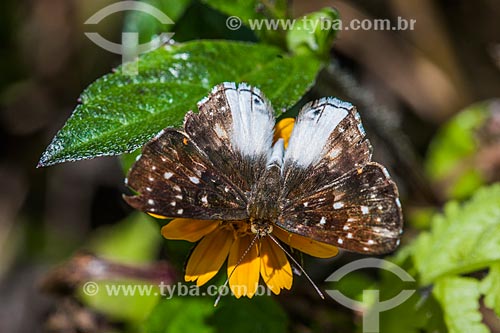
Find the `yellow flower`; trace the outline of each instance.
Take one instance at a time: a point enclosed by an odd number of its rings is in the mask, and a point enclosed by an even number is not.
[[[275,143],[279,138],[283,138],[284,142],[284,147],[287,148],[290,137],[294,126],[295,120],[294,118],[284,118],[275,125],[274,135],[273,139]]]
[[[292,270],[285,253],[270,237],[263,236],[256,239],[255,233],[250,230],[250,223],[246,221],[213,221],[176,218],[163,227],[161,231],[162,235],[168,239],[186,240],[192,242],[199,242],[194,249],[188,261],[185,274],[185,281],[195,281],[198,286],[203,285],[216,275],[227,259],[227,273],[229,277],[229,285],[233,294],[238,298],[242,296],[252,297],[256,293],[260,277],[274,294],[279,294],[282,289],[290,289],[293,281]],[[315,257],[326,258],[334,256],[338,253],[338,247],[315,241],[309,238],[291,233],[273,224],[271,235],[295,249]],[[287,145],[295,120],[286,117],[275,126],[275,140],[282,137]],[[162,217],[153,214],[149,214],[155,217]]]
[[[195,242],[201,240],[194,249],[188,261],[185,274],[185,281],[195,281],[199,287],[204,284],[217,274],[224,262],[228,259],[227,273],[230,277],[229,284],[232,291],[237,298],[244,296],[252,297],[256,292],[260,276],[273,293],[279,294],[282,289],[290,289],[293,279],[291,267],[285,253],[268,237],[262,237],[248,249],[255,235],[250,229],[248,221],[213,221],[176,218],[162,228],[162,235],[168,239],[180,239]],[[278,227],[274,226],[271,234],[290,246],[310,255],[322,258],[335,256],[339,251],[336,247],[315,241],[305,237],[290,233]]]

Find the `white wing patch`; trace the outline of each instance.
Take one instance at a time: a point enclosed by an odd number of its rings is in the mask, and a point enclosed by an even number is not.
[[[285,152],[284,144],[284,140],[281,138],[277,140],[277,141],[272,148],[272,152],[267,162],[267,167],[271,166],[272,165],[277,165],[281,167],[283,162],[284,150]]]
[[[231,143],[245,156],[257,156],[263,154],[269,158],[271,151],[275,123],[274,112],[271,105],[259,89],[247,85],[243,83],[236,87],[235,83],[224,83],[225,94],[231,111],[232,119]]]
[[[322,151],[330,135],[341,121],[348,115],[353,106],[349,103],[331,97],[329,98],[323,98],[312,103],[308,103],[301,109],[291,135],[288,147],[285,154],[284,160],[286,164],[293,162],[300,167],[305,168],[316,163],[320,160]]]

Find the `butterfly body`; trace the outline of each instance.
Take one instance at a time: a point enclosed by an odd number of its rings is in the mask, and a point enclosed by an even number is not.
[[[278,206],[280,191],[280,170],[278,166],[273,164],[266,169],[255,185],[249,197],[248,207],[247,210],[250,221],[262,221],[270,224],[276,221],[280,213],[279,204]]]
[[[397,189],[384,167],[371,161],[372,148],[366,137],[357,111],[351,104],[332,98],[324,98],[308,104],[301,109],[286,150],[282,139],[273,144],[274,124],[274,112],[270,104],[259,90],[244,84],[224,83],[215,87],[211,94],[198,104],[199,113],[189,112],[186,116],[183,130],[166,129],[145,145],[142,155],[128,174],[128,185],[139,194],[126,197],[128,203],[142,211],[171,218],[187,218],[203,220],[240,221],[247,221],[250,231],[264,237],[278,227],[287,232],[356,252],[377,254],[391,251],[397,246],[402,228],[402,218]]]

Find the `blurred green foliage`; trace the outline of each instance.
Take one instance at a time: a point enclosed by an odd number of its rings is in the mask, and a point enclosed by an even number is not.
[[[481,295],[479,289],[479,283],[476,279],[464,277],[446,277],[437,281],[434,287],[433,294],[442,306],[444,313],[444,319],[447,325],[448,332],[453,333],[465,332],[476,333],[488,333],[489,329],[482,323],[482,316],[479,311],[479,299]]]
[[[322,59],[328,59],[332,43],[336,35],[337,31],[335,28],[339,21],[338,12],[331,8],[325,8],[320,11],[312,13],[297,21],[297,22],[291,30],[287,32],[287,44],[289,49],[296,54],[303,54],[316,56]]]
[[[441,128],[434,138],[429,147],[426,163],[426,169],[430,179],[439,184],[443,187],[444,195],[449,198],[462,199],[469,197],[471,194],[486,182],[483,175],[474,163],[474,158],[480,148],[476,133],[488,118],[488,103],[478,103],[460,112]]]
[[[162,301],[154,308],[149,317],[142,325],[143,332],[174,333],[194,332],[207,333],[217,332],[212,325],[207,324],[207,320],[213,312],[213,304],[210,299],[197,297],[183,297],[185,298],[176,297],[178,298],[166,299]]]
[[[413,244],[413,259],[418,270],[421,283],[425,285],[434,282],[442,276],[464,274],[483,269],[500,260],[500,185],[494,185],[476,192],[471,200],[462,205],[457,202],[450,202],[445,205],[444,214],[436,214],[431,222],[431,231],[421,233]]]
[[[108,226],[102,227],[95,232],[88,245],[89,249],[100,256],[116,262],[131,263],[136,263],[141,264],[151,262],[156,258],[163,239],[160,234],[160,229],[154,219],[144,214],[138,213],[134,213],[124,220],[112,226]]]

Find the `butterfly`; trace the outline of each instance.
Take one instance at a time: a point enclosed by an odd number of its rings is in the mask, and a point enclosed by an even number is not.
[[[397,187],[384,167],[371,161],[372,148],[365,134],[358,112],[352,104],[330,97],[308,103],[300,111],[286,149],[282,138],[273,143],[275,118],[272,106],[260,90],[247,84],[223,83],[214,87],[211,93],[198,103],[199,112],[187,112],[182,129],[165,128],[144,146],[142,153],[129,172],[126,183],[136,194],[124,198],[132,207],[156,216],[205,220],[246,221],[255,236],[264,237],[277,227],[287,232],[354,252],[366,254],[380,254],[393,251],[399,243],[403,221]]]

